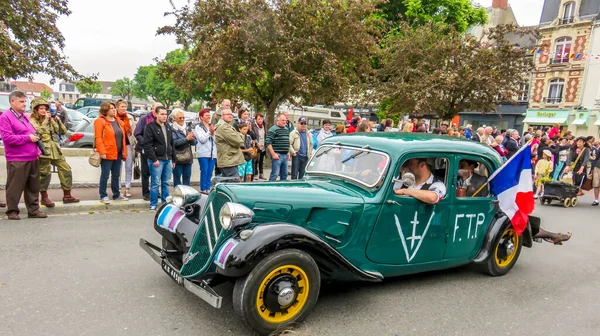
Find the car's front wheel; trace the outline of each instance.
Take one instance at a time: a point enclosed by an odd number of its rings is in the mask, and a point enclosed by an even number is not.
[[[248,327],[262,335],[268,335],[282,326],[303,320],[314,306],[318,298],[320,287],[320,273],[317,265],[311,256],[305,252],[293,249],[287,249],[273,253],[261,261],[249,274],[236,280],[233,292],[233,303],[234,311],[243,318]]]
[[[486,262],[484,271],[488,274],[494,276],[501,276],[507,274],[513,267],[516,263],[520,254],[522,247],[522,237],[517,234],[513,227],[509,224],[498,238],[494,241],[487,261]]]

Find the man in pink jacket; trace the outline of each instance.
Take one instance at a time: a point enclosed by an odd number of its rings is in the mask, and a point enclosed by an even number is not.
[[[36,131],[25,114],[26,104],[26,95],[20,91],[14,91],[9,96],[10,108],[0,116],[0,136],[3,140],[7,165],[7,178],[6,191],[7,215],[10,220],[20,220],[18,204],[23,193],[29,218],[44,218],[48,216],[39,210],[39,193],[40,185],[38,156],[41,154],[37,144],[40,138],[36,135]]]

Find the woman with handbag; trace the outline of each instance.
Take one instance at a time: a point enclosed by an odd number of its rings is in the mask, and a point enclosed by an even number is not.
[[[126,144],[126,132],[122,121],[116,117],[117,113],[115,104],[111,102],[105,101],[100,105],[99,116],[94,122],[94,134],[96,150],[100,155],[101,160],[100,165],[101,169],[101,173],[99,185],[100,200],[106,204],[111,204],[106,191],[109,175],[111,178],[111,188],[114,200],[128,201],[128,198],[120,194],[120,175],[122,162],[126,160],[128,154]]]
[[[211,184],[211,180],[215,166],[217,157],[217,152],[214,126],[210,122],[211,117],[210,113],[210,109],[203,109],[199,112],[200,122],[195,128],[194,132],[197,140],[196,147],[196,155],[200,168],[200,191],[205,193],[209,192]]]
[[[189,186],[191,178],[193,159],[192,149],[191,146],[195,146],[197,142],[194,133],[185,126],[185,116],[183,110],[179,109],[175,109],[171,115],[173,119],[172,128],[173,126],[173,146],[175,153],[175,159],[173,173],[174,179],[173,183],[175,187],[181,184]]]
[[[126,143],[127,152],[131,154],[127,156],[125,163],[125,188],[124,197],[131,197],[130,191],[133,174],[133,164],[135,153],[132,149],[135,144],[133,141],[136,137],[133,137],[133,128],[130,122],[127,111],[127,102],[123,99],[119,99],[115,104],[117,111],[117,118],[122,121],[124,127]]]
[[[584,181],[586,173],[586,168],[589,162],[590,150],[588,147],[588,143],[584,137],[580,137],[575,140],[575,145],[571,151],[567,162],[564,171],[565,174],[571,172],[573,176],[573,183],[578,189],[578,196],[584,195],[581,187]]]

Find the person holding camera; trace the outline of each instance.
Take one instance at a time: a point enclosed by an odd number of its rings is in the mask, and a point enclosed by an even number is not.
[[[41,139],[36,135],[36,131],[29,119],[25,114],[27,99],[25,94],[20,91],[13,91],[9,96],[10,108],[0,116],[0,135],[3,140],[7,165],[7,175],[6,194],[7,210],[6,214],[9,220],[20,220],[18,204],[23,193],[29,218],[46,218],[48,215],[39,210],[39,200],[38,196],[40,188],[39,156],[41,151],[37,144]]]
[[[50,106],[46,100],[42,98],[35,98],[31,103],[32,110],[31,123],[36,130],[38,135],[43,143],[46,152],[39,156],[40,174],[40,184],[41,204],[47,207],[54,207],[55,203],[50,200],[47,192],[51,180],[52,166],[56,166],[63,194],[63,204],[78,203],[80,200],[71,195],[72,181],[73,179],[71,167],[67,162],[61,151],[58,143],[60,135],[65,135],[68,131],[58,115],[50,113]]]
[[[171,115],[173,118],[172,126],[173,130],[173,138],[174,162],[173,174],[174,178],[173,183],[174,187],[175,187],[181,184],[189,186],[191,181],[192,168],[193,162],[192,146],[196,146],[196,140],[194,132],[185,123],[185,116],[182,109],[177,108],[172,111]]]
[[[195,128],[194,132],[197,140],[196,147],[196,155],[200,168],[200,191],[207,193],[209,192],[211,184],[211,179],[216,163],[217,153],[215,133],[215,129],[214,125],[210,123],[211,118],[210,109],[202,109],[199,113],[200,123]]]

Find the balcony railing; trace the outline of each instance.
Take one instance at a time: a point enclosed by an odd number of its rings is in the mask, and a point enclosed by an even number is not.
[[[562,102],[562,97],[545,97],[544,100],[545,103],[550,104],[558,104]]]
[[[550,59],[550,65],[558,65],[565,64],[569,63],[569,57],[556,57]]]
[[[559,20],[559,24],[563,25],[565,24],[569,24],[574,22],[574,17],[572,16],[570,17],[563,18]]]

